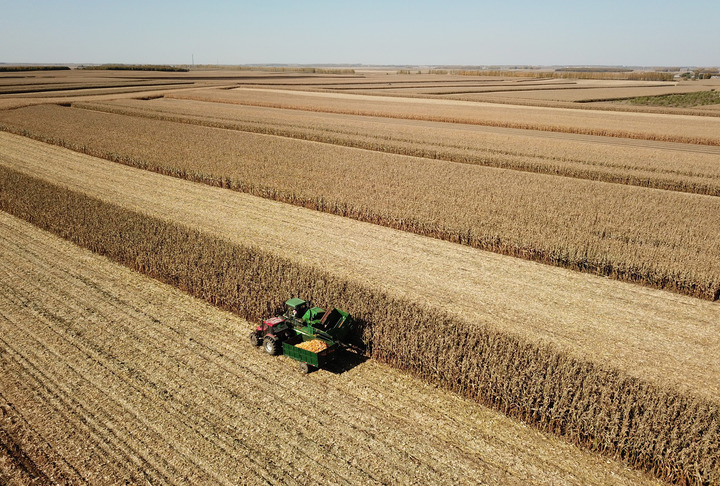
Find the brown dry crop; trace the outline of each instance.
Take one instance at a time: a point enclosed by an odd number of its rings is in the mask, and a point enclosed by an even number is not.
[[[447,303],[461,312],[454,314],[439,312],[395,292],[385,293],[382,286],[366,285],[339,267],[333,274],[321,269],[308,254],[288,259],[274,247],[257,241],[244,246],[194,230],[189,226],[158,219],[14,172],[2,169],[1,207],[74,241],[242,315],[256,317],[274,311],[288,295],[304,295],[321,305],[332,302],[352,312],[364,324],[363,337],[371,356],[476,399],[598,451],[609,453],[668,480],[693,482],[716,481],[720,478],[720,408],[715,399],[700,398],[699,393],[684,391],[663,371],[655,384],[631,376],[637,369],[618,370],[607,367],[617,361],[579,359],[577,355],[497,327],[481,320],[471,320],[459,303]],[[208,198],[174,206],[173,217],[186,216],[205,202],[216,208],[225,207],[210,188],[201,188]],[[660,352],[668,365],[674,351],[648,335],[648,353]],[[712,359],[701,364],[705,375],[689,374],[680,382],[717,378]],[[169,201],[170,192],[156,184],[161,177],[138,171],[144,177],[156,179],[153,186],[163,193],[162,201]],[[119,192],[132,199],[141,194],[133,183]],[[219,216],[225,222],[230,215],[242,216],[227,206]],[[81,175],[76,171],[61,170],[66,182]],[[346,246],[361,235],[343,231]],[[609,346],[602,352],[611,352],[621,344],[605,342],[594,347]],[[697,342],[696,357],[713,350]],[[320,215],[326,223],[316,225],[330,231],[332,217]],[[89,157],[74,155],[89,170],[92,163]],[[420,292],[431,306],[435,301],[432,292]],[[683,327],[671,324],[675,343]],[[301,210],[287,208],[287,218],[296,218]],[[529,311],[541,303],[526,299],[524,304]],[[168,183],[182,185],[186,194],[190,184],[170,179]],[[631,335],[631,321],[617,338]],[[614,292],[623,292],[622,284],[610,282]],[[606,285],[585,275],[588,284]],[[671,367],[677,372],[690,363]],[[214,225],[206,212],[205,225]],[[586,306],[595,306],[588,293]],[[93,178],[114,185],[109,178]],[[629,312],[638,318],[639,314],[630,307]],[[257,200],[269,208],[273,203]],[[653,360],[653,369],[663,365]],[[132,169],[114,166],[128,173]],[[553,334],[564,333],[558,326]],[[712,340],[711,333],[701,340]],[[289,232],[287,223],[280,229]],[[107,196],[106,187],[98,188]],[[395,260],[407,258],[396,254]]]
[[[529,173],[395,155],[292,139],[58,107],[32,107],[1,114],[0,120],[15,131],[82,152],[145,169],[244,192],[276,200],[522,258],[716,300],[720,294],[720,257],[717,243],[720,239],[720,224],[714,224],[720,211],[719,198]]]

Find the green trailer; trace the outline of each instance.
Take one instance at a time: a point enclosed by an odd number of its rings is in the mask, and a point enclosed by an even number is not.
[[[323,367],[328,363],[333,360],[339,346],[336,342],[323,340],[327,347],[321,351],[316,353],[296,346],[304,341],[302,335],[298,335],[283,342],[282,347],[282,354],[286,355],[291,358],[299,362],[301,372],[307,374],[315,369]]]

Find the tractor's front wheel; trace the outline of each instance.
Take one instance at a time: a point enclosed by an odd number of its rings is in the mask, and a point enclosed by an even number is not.
[[[264,348],[267,353],[271,355],[276,355],[280,354],[281,344],[278,340],[273,338],[267,335],[264,339]]]
[[[313,369],[314,367],[310,365],[306,362],[301,362],[300,361],[299,366],[301,373],[306,374],[310,373]]]
[[[251,332],[249,336],[249,338],[251,345],[255,346],[259,346],[261,345],[261,341],[257,334],[255,332]]]

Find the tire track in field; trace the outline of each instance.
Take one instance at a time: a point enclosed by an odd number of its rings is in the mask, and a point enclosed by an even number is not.
[[[43,435],[39,434],[17,409],[4,395],[0,392],[0,434],[8,434],[15,443],[17,448],[40,469],[39,473],[14,483],[11,479],[6,482],[13,484],[22,484],[31,480],[37,480],[44,476],[48,483],[61,484],[75,484],[86,483],[76,469],[62,457]],[[4,370],[6,366],[2,348],[0,348],[0,361]],[[0,460],[0,470],[3,470],[2,460]]]
[[[23,450],[21,445],[17,439],[9,432],[0,427],[0,484],[7,484],[33,481],[37,484],[51,484],[49,477],[40,469],[33,459],[28,456]],[[11,420],[17,420],[17,417],[7,418],[5,416],[8,405],[0,393],[0,425],[4,425]]]
[[[369,361],[339,376],[323,371],[302,378],[286,358],[270,358],[246,343],[247,324],[171,289],[150,281],[57,239],[48,247],[48,237],[14,238],[10,246],[4,236],[16,232],[19,223],[5,224],[9,217],[0,213],[1,274],[15,277],[5,280],[12,305],[0,300],[0,310],[17,314],[17,319],[30,327],[12,330],[12,343],[0,342],[0,350],[20,351],[43,371],[27,370],[51,377],[63,391],[77,382],[76,394],[84,396],[91,385],[108,397],[84,402],[90,414],[95,406],[102,407],[94,422],[110,427],[103,414],[119,413],[115,420],[138,421],[126,404],[114,405],[119,393],[140,410],[143,399],[137,397],[141,382],[118,379],[122,374],[108,356],[124,361],[141,354],[130,364],[159,387],[167,387],[170,399],[145,412],[147,421],[157,412],[167,419],[166,437],[172,436],[172,425],[185,421],[215,429],[214,438],[221,443],[234,434],[260,450],[247,452],[289,458],[282,452],[313,441],[322,443],[311,454],[327,465],[314,465],[302,455],[289,456],[295,463],[283,474],[273,475],[268,464],[265,482],[306,484],[308,477],[322,483],[511,484],[541,483],[604,484],[625,480],[630,485],[642,477],[530,430],[515,426],[506,434],[506,418]],[[221,479],[231,468],[248,468],[259,483],[261,473],[250,463],[233,463],[238,451],[217,449],[212,463]],[[41,421],[56,418],[55,427],[63,423],[54,411],[71,408],[71,401],[31,400]],[[12,388],[19,397],[41,396],[33,383],[18,376]],[[589,476],[580,464],[567,460],[577,454],[593,465]],[[136,448],[152,447],[153,441],[136,439]],[[179,477],[171,474],[166,482],[185,482],[182,470]],[[64,324],[42,316],[43,312],[66,320]],[[182,407],[193,399],[203,402],[197,407]],[[23,305],[35,306],[37,313],[28,315]],[[66,368],[81,376],[68,376]]]
[[[154,458],[149,458],[141,453],[138,445],[126,438],[138,433],[126,429],[124,421],[107,426],[113,423],[112,416],[128,416],[123,410],[113,410],[115,403],[110,403],[99,388],[93,388],[73,364],[66,362],[66,369],[62,372],[54,370],[52,364],[72,354],[62,354],[55,352],[49,357],[31,353],[27,350],[37,349],[52,350],[53,345],[43,340],[12,332],[12,328],[5,327],[7,335],[12,338],[12,343],[23,343],[22,347],[2,340],[5,348],[14,354],[14,361],[21,370],[17,374],[33,377],[37,386],[34,388],[43,390],[40,400],[58,404],[57,413],[79,430],[83,430],[92,437],[94,443],[99,444],[103,450],[105,458],[111,457],[109,465],[116,471],[119,478],[131,475],[137,480],[136,472],[142,471],[142,475],[149,480],[167,482],[169,476],[162,472],[163,466]],[[92,413],[87,405],[73,397],[79,394],[94,405]],[[135,470],[126,470],[124,466],[135,463]],[[88,356],[80,356],[76,358],[80,362],[87,360]],[[62,383],[72,379],[67,386]]]

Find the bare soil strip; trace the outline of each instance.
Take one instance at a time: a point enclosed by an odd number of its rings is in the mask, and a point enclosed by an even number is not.
[[[656,484],[642,475],[539,433],[501,415],[369,360],[341,374],[320,371],[304,377],[296,374],[290,359],[269,357],[246,342],[249,323],[66,242],[0,212],[0,348],[2,405],[12,404],[12,422],[21,424],[28,440],[17,440],[15,464],[35,464],[30,467],[3,467],[3,478],[9,485],[45,475],[53,482],[115,483],[119,482],[249,484],[587,484]],[[18,433],[10,424],[10,412],[4,412],[0,434]],[[0,465],[9,464],[0,453]]]
[[[463,246],[291,206],[243,194],[196,184],[116,164],[4,133],[0,161],[2,165],[130,209],[195,228],[228,241],[249,245],[313,266],[403,298],[421,298],[426,304],[473,321],[530,339],[534,342],[553,344],[581,359],[622,370],[628,374],[661,386],[670,386],[718,402],[720,395],[720,307],[713,303],[467,248]]]

